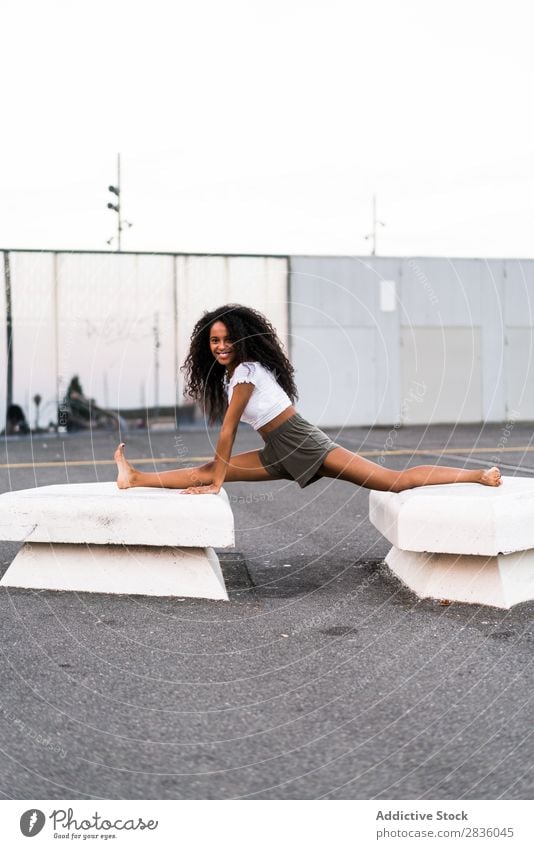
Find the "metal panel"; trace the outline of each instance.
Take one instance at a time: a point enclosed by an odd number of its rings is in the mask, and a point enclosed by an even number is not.
[[[321,426],[343,427],[352,424],[365,424],[374,421],[377,409],[375,368],[376,364],[375,348],[376,336],[372,328],[314,328],[304,327],[293,331],[293,360],[296,370],[296,379],[299,392],[298,410],[313,422]]]
[[[193,325],[204,310],[229,301],[246,303],[265,312],[272,321],[285,345],[288,341],[287,262],[286,258],[177,256],[161,254],[19,252],[13,251],[10,255],[12,274],[14,336],[14,401],[23,407],[27,416],[33,415],[32,395],[38,393],[43,396],[41,423],[56,419],[57,402],[64,394],[72,377],[78,375],[85,393],[100,405],[113,407],[166,406],[182,400],[177,391],[177,368],[185,358]],[[2,297],[2,325],[5,329],[5,297]],[[3,386],[2,414],[5,418],[5,380]],[[2,363],[5,371],[5,344]]]
[[[231,302],[244,304],[264,312],[276,329],[284,346],[288,344],[287,278],[288,270],[287,260],[282,258],[252,257],[187,257],[177,256],[176,261],[176,294],[178,309],[178,361],[182,365],[188,352],[192,329],[203,312]],[[183,398],[184,379],[179,373],[179,399]]]
[[[292,324],[292,339],[301,334],[315,344],[321,345],[322,336],[318,330],[328,330],[328,345],[323,351],[333,373],[348,357],[353,369],[372,355],[367,367],[359,370],[358,385],[358,405],[348,409],[346,402],[339,397],[330,401],[331,408],[323,414],[317,403],[309,409],[322,416],[323,423],[352,425],[378,423],[385,424],[392,422],[398,405],[399,387],[399,320],[398,297],[395,302],[395,309],[381,310],[380,294],[382,280],[391,281],[398,296],[399,260],[379,258],[291,257],[290,292]],[[302,346],[293,343],[293,359],[302,355]],[[352,340],[353,350],[348,350],[344,341],[345,336]],[[306,384],[304,360],[301,365],[302,380]],[[315,384],[314,391],[322,391],[322,384]]]
[[[507,260],[503,262],[505,279],[504,294],[504,319],[507,326],[524,327],[534,327],[534,261]]]
[[[24,253],[10,252],[13,324],[13,403],[21,405],[29,422],[33,427],[35,410],[32,400],[36,394],[41,395],[40,418],[41,427],[57,420],[56,397],[56,365],[55,314],[53,290],[54,253]]]
[[[337,324],[345,326],[374,326],[379,299],[379,277],[368,265],[365,261],[352,258],[318,257],[292,257],[290,278],[292,323],[296,326],[310,326],[331,327]]]
[[[440,326],[444,325],[463,326],[479,325],[481,321],[481,301],[482,283],[481,276],[482,260],[450,260],[438,258],[410,258],[402,261],[401,271],[402,275],[401,322],[402,326]]]
[[[402,360],[401,371],[401,402],[397,419],[406,424],[433,424],[447,422],[479,422],[482,418],[482,388],[480,342],[480,330],[476,328],[443,327],[438,330],[434,328],[411,327],[401,329]]]
[[[534,327],[506,328],[505,378],[506,388],[506,418],[516,420],[534,420]]]
[[[0,253],[0,278],[2,289],[0,293],[0,415],[2,418],[2,423],[0,426],[0,432],[3,428],[5,423],[6,411],[7,379],[7,342],[6,335],[7,331],[6,312],[6,298],[5,289],[6,283],[5,279],[4,256]]]
[[[482,288],[481,311],[481,345],[483,400],[483,421],[502,421],[505,417],[505,382],[504,378],[505,332],[503,313],[504,285],[505,285],[503,263],[499,260],[492,260],[484,263],[481,267]]]
[[[72,376],[79,374],[85,394],[107,407],[121,408],[175,404],[174,360],[173,273],[171,256],[105,254],[95,255],[71,255],[65,253],[58,255],[57,277],[60,396],[64,393]]]

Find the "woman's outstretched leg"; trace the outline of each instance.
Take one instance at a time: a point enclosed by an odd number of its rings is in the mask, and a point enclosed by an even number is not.
[[[120,489],[136,487],[155,487],[184,489],[191,486],[211,483],[209,464],[206,464],[207,468],[197,467],[159,472],[143,472],[133,467],[126,458],[124,452],[125,444],[121,443],[116,450],[114,456],[118,468],[117,485]]]
[[[135,468],[129,463],[124,454],[124,443],[121,443],[116,450],[114,456],[118,469],[117,486],[122,489],[134,487],[154,487],[178,489],[183,489],[193,486],[208,485],[212,483],[213,469],[213,460],[200,466],[194,467],[157,472],[143,472]],[[225,482],[247,481],[262,481],[279,479],[269,474],[261,462],[258,451],[249,451],[231,457],[227,469]]]
[[[399,492],[403,490],[425,485],[471,482],[491,486],[498,486],[503,482],[498,468],[470,470],[452,467],[425,465],[413,467],[400,471],[385,468],[341,447],[330,451],[319,471],[324,476],[342,479],[370,489]]]

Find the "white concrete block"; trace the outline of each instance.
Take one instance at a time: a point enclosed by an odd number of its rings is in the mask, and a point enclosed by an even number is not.
[[[419,598],[431,598],[485,605],[507,609],[515,604],[534,599],[534,551],[530,550],[497,556],[456,555],[402,551],[394,546],[385,559],[388,566]]]
[[[370,521],[397,548],[410,551],[494,556],[534,548],[534,478],[504,476],[502,486],[493,487],[464,483],[418,487],[399,493],[372,491],[370,495]]]
[[[179,490],[152,488],[134,488],[119,490],[114,482],[43,486],[25,490],[9,492],[0,495],[0,540],[23,540],[27,542],[47,542],[128,545],[211,547],[225,548],[234,546],[234,529],[233,516],[226,493],[222,490],[218,495],[185,495]]]
[[[208,599],[229,600],[217,556],[212,548],[180,548],[144,546],[88,545],[32,543],[22,547],[0,582],[0,586],[9,587],[158,596],[193,597]],[[207,501],[209,496],[199,496],[198,501]]]

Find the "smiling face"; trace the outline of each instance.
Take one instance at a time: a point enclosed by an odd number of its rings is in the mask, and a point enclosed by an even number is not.
[[[231,374],[235,365],[235,361],[236,357],[228,329],[224,323],[220,321],[216,321],[212,326],[210,330],[210,348],[213,355],[217,361],[228,369]]]

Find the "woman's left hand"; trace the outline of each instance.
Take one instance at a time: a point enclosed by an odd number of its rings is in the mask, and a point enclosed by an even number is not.
[[[182,490],[182,494],[218,494],[220,491],[220,486],[212,484],[210,485],[192,486]]]

